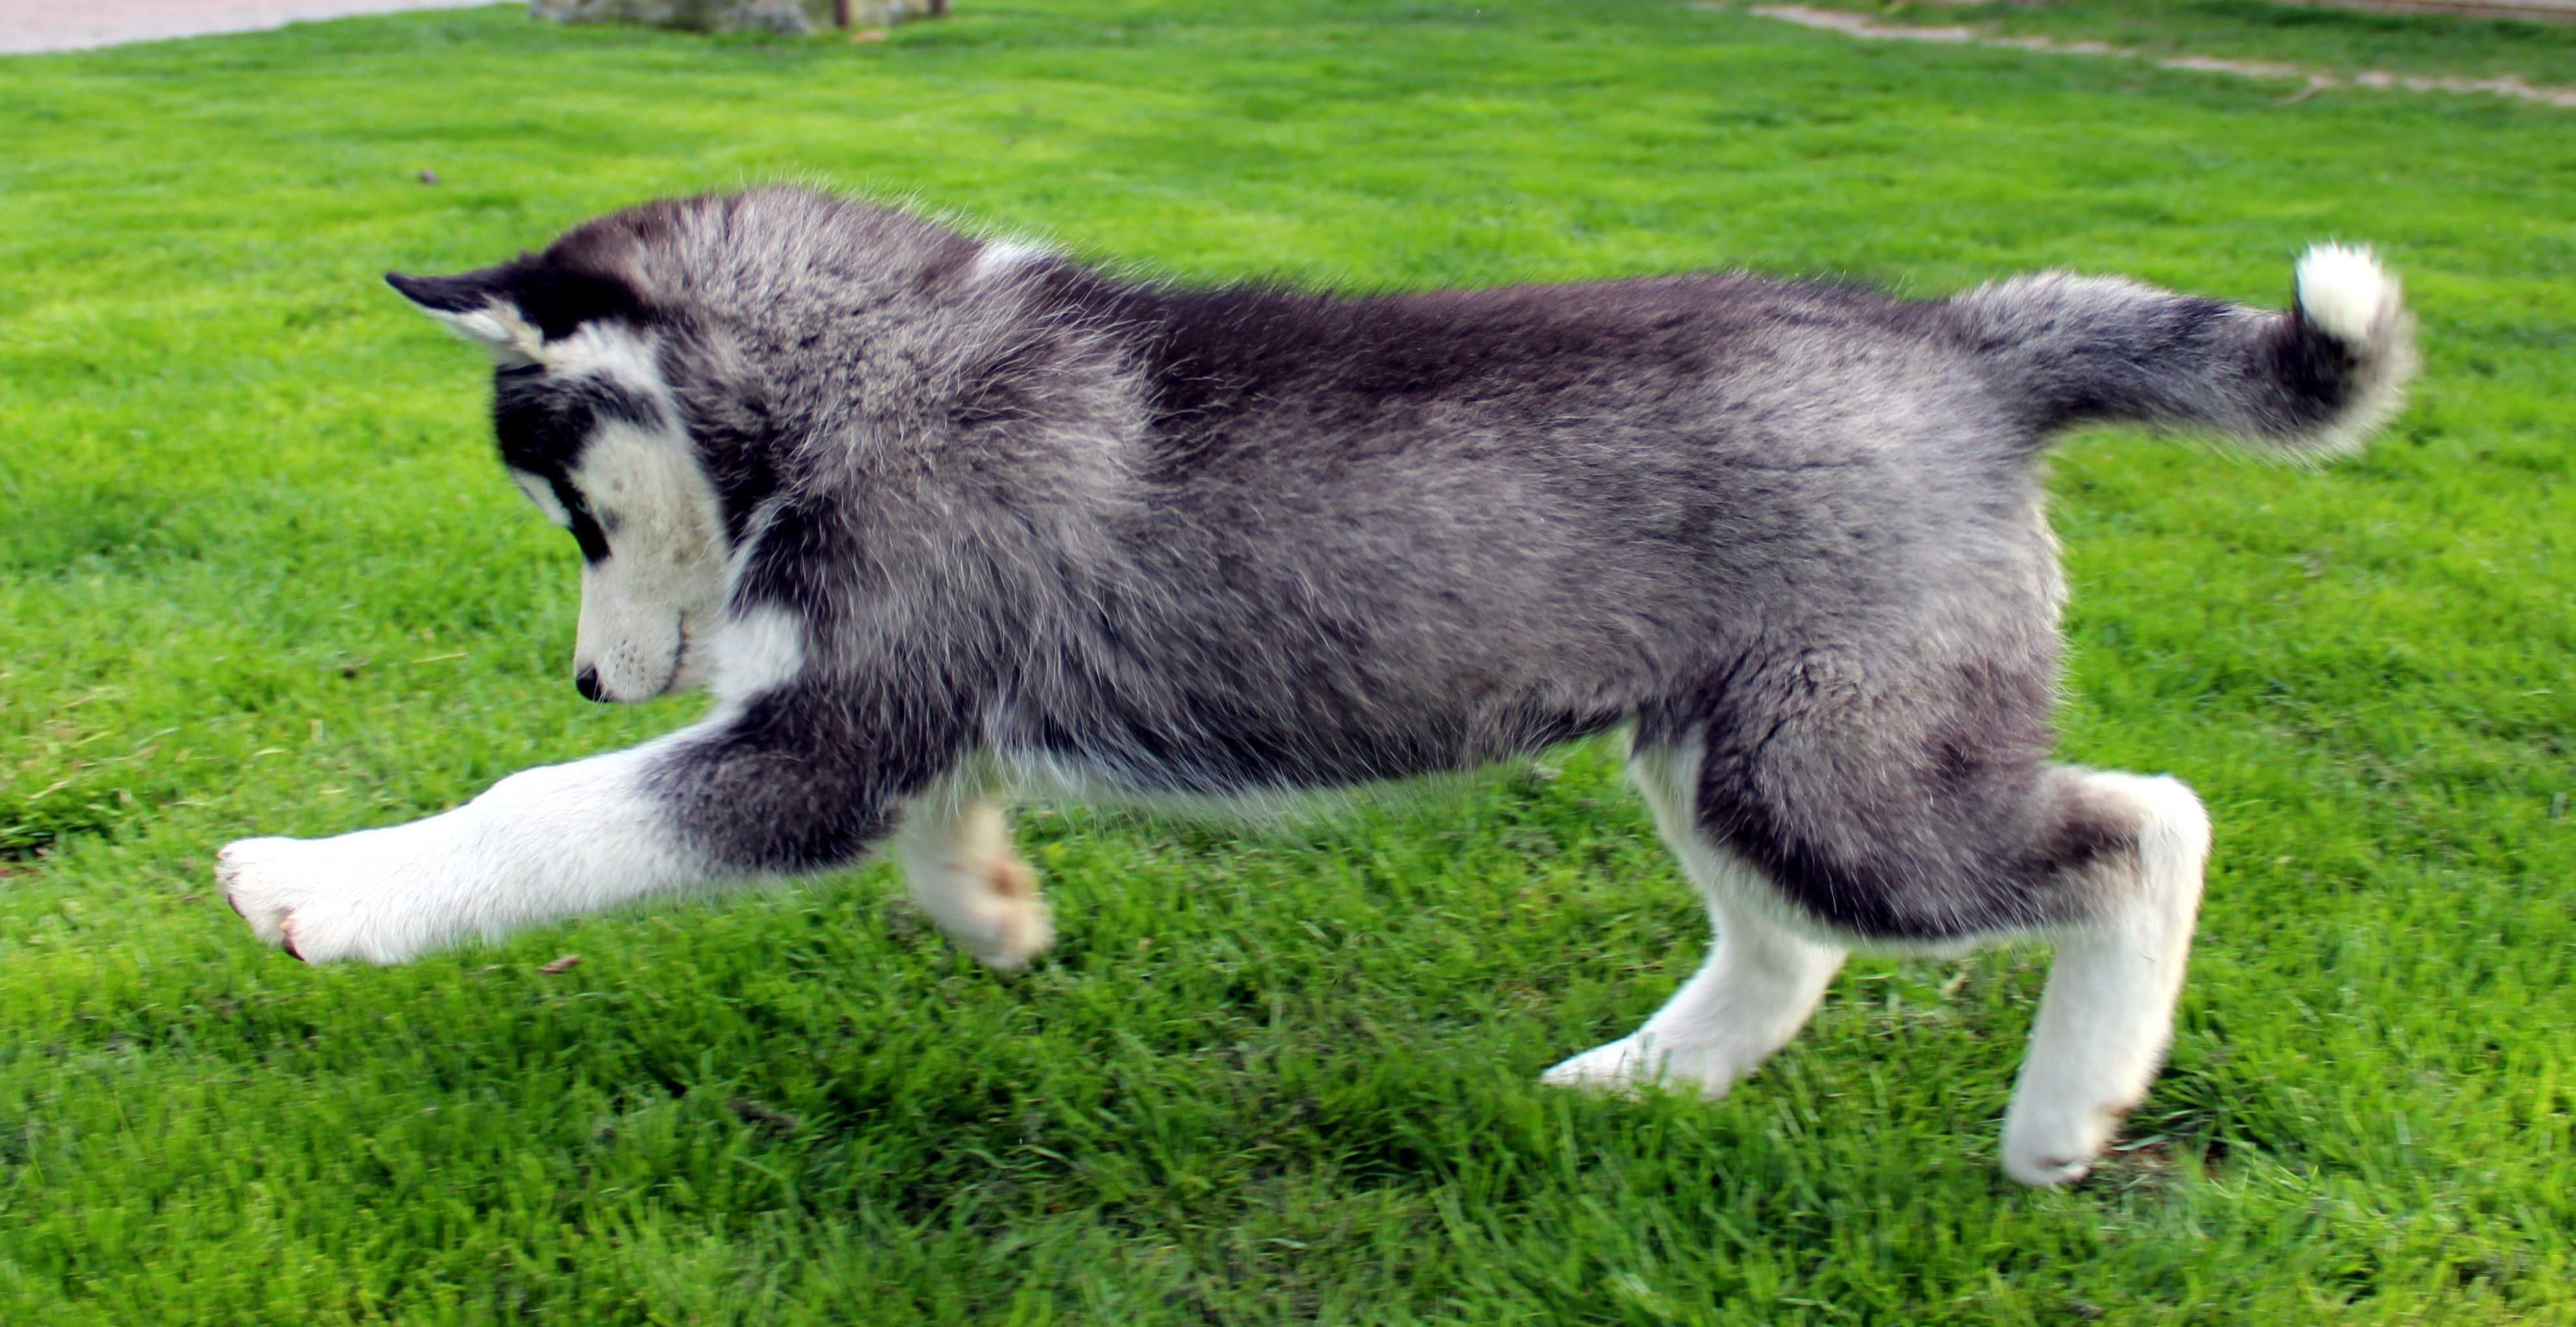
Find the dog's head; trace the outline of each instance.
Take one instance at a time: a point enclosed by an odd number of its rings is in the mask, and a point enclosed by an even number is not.
[[[544,515],[573,534],[583,559],[581,608],[573,665],[577,689],[593,701],[638,702],[701,683],[707,670],[702,643],[720,615],[730,550],[723,508],[662,369],[661,343],[670,330],[621,278],[586,267],[558,250],[451,277],[388,276],[388,282],[437,321],[489,350],[496,363],[494,422],[501,457],[517,484]]]

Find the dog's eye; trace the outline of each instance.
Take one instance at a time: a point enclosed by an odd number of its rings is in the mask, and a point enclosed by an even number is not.
[[[543,491],[531,484],[523,485],[542,508],[551,507],[548,513],[573,534],[585,559],[595,563],[605,559],[610,553],[605,525],[613,524],[596,514],[584,495],[561,476],[545,479]]]
[[[576,522],[591,517],[593,513],[585,495],[575,486],[560,477],[548,480],[548,488],[555,503],[565,514],[569,521]]]

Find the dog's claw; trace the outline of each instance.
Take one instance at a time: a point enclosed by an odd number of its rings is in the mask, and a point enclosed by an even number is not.
[[[224,847],[216,858],[216,880],[227,905],[250,926],[255,934],[301,961],[312,961],[299,949],[294,936],[296,912],[304,901],[294,893],[277,889],[280,866],[278,849],[299,846],[284,840],[247,840]]]

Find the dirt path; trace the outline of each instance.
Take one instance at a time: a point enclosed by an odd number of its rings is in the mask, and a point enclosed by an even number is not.
[[[494,0],[0,0],[0,54],[73,50],[153,40],[275,28],[299,21],[432,8],[459,8],[490,3]]]
[[[2472,78],[2398,74],[2384,71],[2330,72],[2281,63],[2206,56],[2158,57],[2101,42],[2001,36],[1965,26],[1886,25],[1855,13],[1793,5],[1759,5],[1746,10],[1755,15],[1868,40],[1894,40],[2006,48],[2058,55],[2144,60],[2163,68],[2258,79],[2295,81],[2304,85],[2295,97],[2338,87],[2497,96],[2556,107],[2576,108],[2576,89],[2534,86],[2517,77]],[[1720,9],[1728,6],[1703,3],[1694,7]]]

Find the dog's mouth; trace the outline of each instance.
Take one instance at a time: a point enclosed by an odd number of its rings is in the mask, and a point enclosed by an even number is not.
[[[676,639],[665,682],[656,695],[666,695],[685,688],[689,681],[688,669],[694,661],[691,651],[693,642],[688,619],[685,614],[680,617],[676,630]]]

